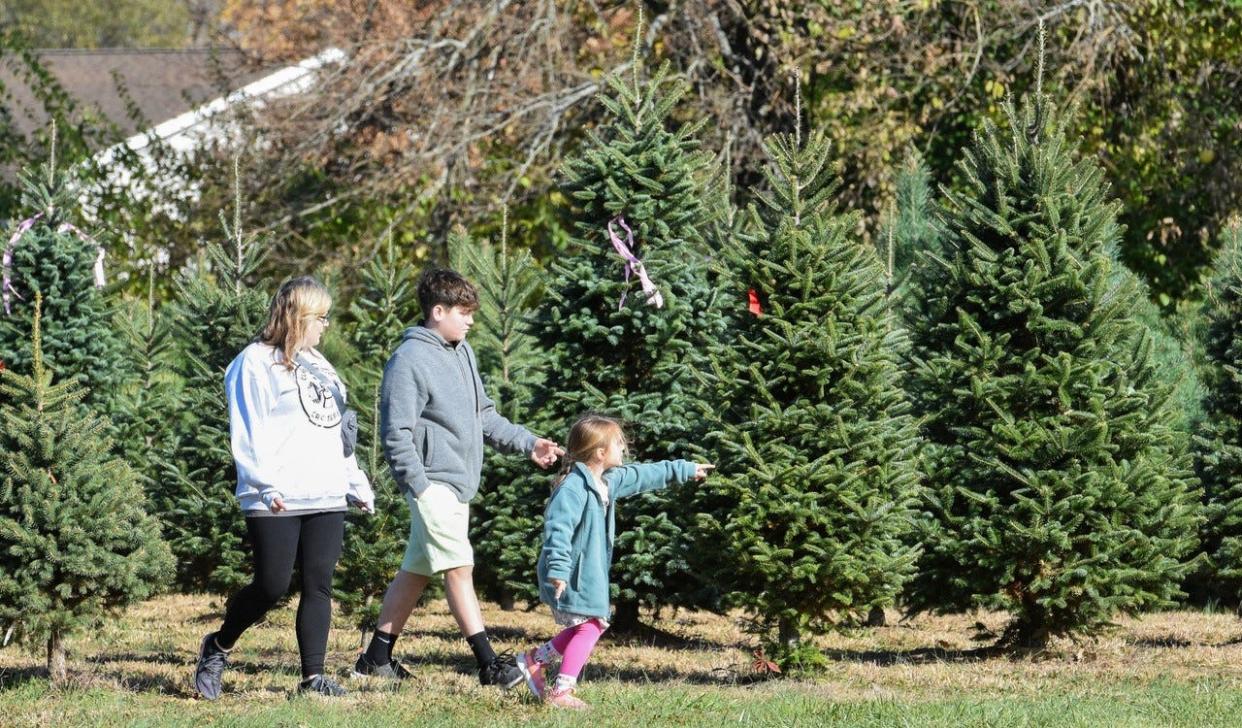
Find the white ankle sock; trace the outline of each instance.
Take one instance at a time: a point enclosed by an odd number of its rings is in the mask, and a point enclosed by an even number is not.
[[[555,682],[555,690],[562,692],[572,690],[576,687],[577,678],[573,676],[561,675],[557,675]]]
[[[544,664],[551,663],[559,654],[550,641],[535,648],[534,652],[534,656],[537,661]]]

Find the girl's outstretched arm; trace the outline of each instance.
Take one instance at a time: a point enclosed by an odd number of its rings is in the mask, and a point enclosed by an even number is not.
[[[695,478],[697,474],[697,467],[695,463],[680,459],[646,464],[626,465],[610,469],[605,474],[612,497],[617,499],[640,493],[661,489],[673,482],[682,483]]]

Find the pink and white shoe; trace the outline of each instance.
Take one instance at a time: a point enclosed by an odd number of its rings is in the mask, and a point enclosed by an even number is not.
[[[518,670],[522,673],[528,687],[536,699],[543,699],[546,686],[544,674],[544,664],[535,659],[535,651],[531,649],[516,657],[516,663]]]
[[[563,689],[554,688],[548,692],[544,702],[554,707],[566,709],[583,710],[589,708],[589,705],[575,696],[573,688]]]

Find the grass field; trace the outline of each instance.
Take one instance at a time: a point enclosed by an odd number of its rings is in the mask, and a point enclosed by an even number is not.
[[[385,684],[344,678],[359,648],[359,634],[339,619],[329,643],[328,669],[339,674],[352,695],[336,702],[291,697],[298,678],[292,608],[281,609],[242,638],[226,676],[226,695],[214,704],[193,698],[190,674],[198,640],[218,623],[222,603],[210,597],[170,596],[144,603],[95,634],[78,636],[69,642],[72,688],[48,688],[40,657],[10,647],[0,651],[0,726],[501,726],[516,725],[719,726],[724,725],[991,726],[1242,726],[1242,624],[1234,615],[1179,612],[1122,621],[1117,630],[1091,643],[1060,643],[1047,653],[1017,658],[989,656],[978,649],[976,622],[996,630],[1004,621],[1000,615],[921,617],[906,623],[822,639],[831,668],[816,678],[754,680],[747,637],[736,619],[685,613],[655,623],[666,638],[602,642],[586,671],[579,694],[594,706],[587,716],[559,714],[529,700],[521,689],[505,694],[478,686],[469,652],[441,601],[416,613],[396,651],[417,675],[395,692]],[[485,617],[499,647],[518,650],[552,635],[555,626],[545,612],[505,612],[485,606]]]

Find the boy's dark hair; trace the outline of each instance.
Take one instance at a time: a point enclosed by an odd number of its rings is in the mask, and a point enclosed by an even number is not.
[[[437,305],[442,305],[448,308],[459,306],[471,311],[475,310],[480,306],[476,289],[465,277],[450,269],[433,267],[425,270],[418,279],[417,294],[424,320],[430,319],[432,309]]]

